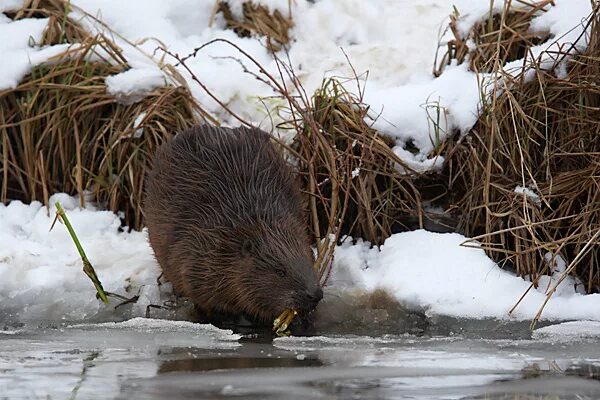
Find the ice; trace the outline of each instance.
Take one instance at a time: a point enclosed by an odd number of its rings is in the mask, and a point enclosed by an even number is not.
[[[112,322],[93,324],[84,324],[72,325],[67,328],[72,329],[89,329],[93,330],[102,329],[129,330],[145,333],[185,333],[186,335],[193,334],[212,337],[220,340],[237,341],[242,337],[234,333],[230,330],[223,330],[209,324],[199,324],[186,321],[175,321],[136,317],[122,322]]]
[[[533,338],[538,340],[551,341],[569,342],[569,343],[580,340],[593,339],[598,340],[600,337],[600,321],[572,321],[558,324],[552,325],[537,329],[533,333]]]

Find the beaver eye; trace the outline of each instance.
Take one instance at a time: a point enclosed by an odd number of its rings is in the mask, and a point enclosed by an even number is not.
[[[284,270],[283,270],[277,269],[279,270],[276,270],[277,275],[281,278],[285,277],[286,274]]]
[[[248,257],[252,255],[254,251],[254,247],[253,243],[249,239],[245,239],[242,243],[241,250],[241,252],[244,257]]]

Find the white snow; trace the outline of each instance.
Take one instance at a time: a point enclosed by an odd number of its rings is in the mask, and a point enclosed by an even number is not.
[[[49,232],[54,216],[54,207],[49,211],[38,202],[27,205],[14,200],[8,206],[0,205],[0,312],[21,320],[79,320],[94,317],[97,313],[112,309],[116,303],[106,306],[96,299],[94,286],[83,272],[80,257],[65,227],[59,223]],[[155,286],[160,271],[148,243],[146,232],[119,233],[120,220],[113,212],[96,210],[91,206],[80,209],[76,198],[60,194],[51,197],[50,202],[60,201],[103,285],[105,290],[129,297],[135,296],[144,285]],[[145,310],[133,308],[133,315],[144,315]],[[152,299],[155,304],[160,304],[160,297]]]
[[[106,78],[105,82],[107,86],[107,91],[116,97],[122,102],[126,103],[130,103],[138,101],[144,98],[149,92],[158,87],[163,87],[166,83],[166,78],[159,68],[156,67],[152,68],[143,68],[131,69],[126,71]]]
[[[140,138],[143,134],[144,128],[143,130],[142,124],[147,115],[147,112],[143,112],[138,115],[134,121],[133,125],[134,133],[134,138]]]
[[[369,244],[360,241],[355,245],[345,244],[337,248],[329,290],[363,290],[369,292],[379,289],[385,290],[403,304],[425,307],[430,314],[480,319],[489,318],[524,320],[533,318],[543,303],[548,285],[540,285],[538,289],[533,288],[510,316],[509,311],[529,287],[529,283],[511,273],[500,268],[486,256],[483,250],[466,246],[477,246],[475,242],[465,243],[467,238],[458,234],[440,234],[420,230],[391,235],[380,249],[369,248]],[[600,295],[581,295],[570,281],[563,281],[545,309],[542,318],[551,320],[586,319],[600,321]],[[548,283],[555,285],[558,280],[554,279]]]
[[[514,193],[521,195],[525,198],[530,200],[534,204],[539,207],[540,205],[541,207],[541,200],[539,194],[536,193],[535,189],[530,188],[517,185],[514,190]]]
[[[43,33],[48,23],[48,19],[25,19],[17,21],[11,21],[7,18],[0,18],[0,61],[0,90],[12,88],[16,87],[21,79],[34,67],[63,52],[67,49],[68,45],[59,45],[42,48],[36,45],[41,41]],[[0,5],[0,10],[10,10],[17,2]]]
[[[438,79],[429,78],[398,86],[386,87],[379,87],[377,82],[369,82],[364,101],[372,106],[372,116],[382,114],[376,121],[374,127],[392,137],[397,139],[397,145],[393,151],[412,168],[417,171],[434,170],[441,167],[443,157],[428,158],[429,153],[441,144],[456,131],[466,132],[477,122],[480,99],[480,92],[477,75],[468,71],[466,64],[454,67],[450,66]],[[403,148],[409,141],[420,151],[415,156]]]
[[[26,0],[2,0],[0,3],[0,14],[1,12],[10,11],[14,11],[19,9],[24,5]]]

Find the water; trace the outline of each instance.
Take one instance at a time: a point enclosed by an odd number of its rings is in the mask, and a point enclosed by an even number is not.
[[[329,334],[325,336],[280,338],[273,340],[264,337],[235,335],[207,326],[168,322],[136,320],[123,324],[10,329],[0,334],[0,399],[266,399],[595,399],[600,398],[600,343],[598,339],[574,340],[533,340],[523,333],[525,324],[514,324],[515,337],[482,338],[480,332],[506,332],[490,326],[493,322],[471,324],[485,324],[485,329],[467,329],[454,336],[440,336],[382,335],[375,337]]]

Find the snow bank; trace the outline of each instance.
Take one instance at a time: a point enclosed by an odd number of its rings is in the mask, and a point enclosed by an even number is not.
[[[319,87],[325,76],[352,77],[354,68],[360,76],[367,104],[371,104],[371,116],[379,116],[374,127],[396,139],[395,153],[416,171],[436,170],[442,166],[443,158],[430,158],[431,151],[456,131],[467,133],[478,119],[480,104],[480,84],[491,77],[470,72],[463,66],[449,66],[443,75],[434,79],[431,73],[440,32],[455,4],[460,16],[458,28],[465,36],[473,24],[492,13],[500,12],[503,1],[488,2],[477,0],[429,0],[425,2],[386,0],[367,2],[360,0],[296,0],[291,8],[295,26],[291,31],[292,43],[286,56],[309,94]],[[70,15],[93,33],[105,32],[118,44],[132,69],[107,80],[108,90],[126,102],[136,101],[151,89],[167,83],[158,65],[177,62],[164,54],[162,47],[183,57],[210,40],[222,38],[237,44],[274,76],[279,76],[278,69],[262,38],[239,38],[233,31],[225,29],[225,22],[219,14],[212,28],[208,26],[215,2],[211,0],[185,0],[163,1],[73,0],[74,11]],[[247,121],[270,131],[278,121],[277,110],[285,101],[273,97],[272,89],[244,71],[240,61],[254,74],[260,71],[231,47],[221,41],[206,48],[186,62],[194,74],[228,107]],[[531,30],[535,32],[550,33],[552,40],[532,49],[533,56],[542,58],[547,69],[556,63],[550,54],[566,43],[575,43],[575,49],[584,50],[587,44],[582,22],[591,11],[589,0],[556,0],[555,5],[532,20]],[[32,66],[59,51],[60,47],[49,53],[37,53],[39,49],[28,47],[29,35],[36,41],[45,26],[45,20],[28,20],[7,23],[0,21],[0,37],[7,36],[1,28],[18,31],[10,41],[19,44],[2,58],[12,60],[0,75],[0,88],[14,86]],[[226,124],[238,124],[179,66],[179,70],[188,81],[193,94],[206,109]],[[256,4],[287,14],[289,4],[287,0],[256,0]],[[507,64],[506,70],[516,74],[523,69],[523,59]],[[241,1],[231,1],[234,12],[241,13]],[[359,91],[354,82],[348,81],[349,90]],[[407,146],[415,146],[417,153],[406,150]],[[77,7],[95,17],[87,18]]]
[[[291,33],[293,40],[289,49],[289,61],[309,94],[318,88],[326,76],[352,77],[353,72],[344,52],[358,73],[369,72],[369,87],[382,88],[406,84],[415,79],[429,78],[436,49],[439,29],[451,10],[452,0],[431,0],[423,4],[408,1],[384,0],[375,3],[358,0],[322,0],[312,3],[305,0],[293,2],[292,13],[295,25]],[[272,74],[278,76],[278,69],[261,38],[240,38],[231,31],[225,29],[225,23],[219,14],[212,28],[208,26],[214,2],[205,0],[144,1],[142,6],[136,1],[119,1],[73,0],[74,5],[99,18],[112,29],[148,54],[162,55],[156,48],[163,45],[170,51],[184,56],[203,44],[218,38],[227,39],[243,48]],[[219,99],[244,119],[267,130],[272,130],[272,117],[277,122],[276,110],[285,102],[274,98],[272,89],[245,72],[238,62],[242,55],[224,43],[216,43],[201,51],[196,58],[187,61],[188,66]],[[238,124],[180,68],[194,95],[202,105],[226,124]],[[140,54],[121,38],[113,36],[134,68],[146,68]],[[384,118],[399,122],[399,115],[407,114],[406,109],[395,107],[399,99],[390,99]],[[270,9],[288,13],[288,0],[262,0],[253,2],[266,5]],[[427,102],[430,90],[425,89],[410,98],[421,118],[422,111],[419,106]],[[104,27],[74,12],[72,16],[78,19],[92,31],[104,31]],[[242,60],[248,69],[255,73],[260,72],[246,60]],[[406,157],[423,164],[422,157]],[[415,168],[432,168],[431,162]],[[233,1],[233,12],[241,2]],[[142,41],[149,36],[158,40]],[[420,126],[427,128],[426,118]],[[429,142],[426,132],[422,141]],[[139,81],[139,85],[144,86],[147,82]],[[167,57],[166,62],[175,63]],[[335,23],[330,22],[334,15]]]
[[[544,290],[556,283],[558,275],[547,278],[539,289],[532,289],[511,317],[508,311],[529,286],[527,282],[499,268],[480,249],[460,246],[467,239],[459,234],[439,234],[422,231],[393,234],[379,250],[359,241],[356,245],[344,244],[337,249],[333,272],[326,291],[329,295],[344,290],[372,291],[381,287],[403,304],[427,309],[428,313],[471,318],[532,319],[545,298]],[[64,226],[59,224],[49,233],[55,210],[48,211],[37,201],[28,206],[16,201],[0,207],[0,315],[15,320],[61,320],[80,321],[115,317],[114,304],[105,306],[95,298],[95,289],[83,272],[79,256]],[[169,294],[158,290],[156,280],[160,272],[148,243],[146,232],[120,232],[120,218],[111,212],[95,210],[91,205],[84,209],[77,208],[77,199],[60,194],[51,197],[51,203],[60,200],[106,290],[130,297],[140,293],[140,299],[127,316],[143,316],[147,304],[158,304]],[[547,306],[543,315],[545,319],[582,319],[600,321],[600,295],[583,295],[576,292],[573,279],[566,279]],[[135,320],[129,323],[104,326],[137,329],[161,329],[156,321]],[[170,324],[165,329],[189,329],[186,322]]]
[[[0,314],[7,318],[22,320],[81,320],[93,317],[100,312],[107,311],[114,314],[112,309],[115,304],[105,306],[96,299],[94,286],[82,270],[81,260],[65,227],[58,223],[51,232],[48,231],[53,221],[55,209],[51,209],[49,213],[38,201],[28,205],[14,200],[7,206],[0,204]],[[106,291],[130,297],[136,295],[145,286],[156,287],[156,280],[160,272],[148,243],[146,232],[119,233],[120,219],[112,212],[95,210],[92,206],[82,209],[77,207],[77,199],[61,194],[50,197],[50,204],[59,200],[67,212],[69,218]],[[145,290],[144,293],[154,293],[153,297],[145,301],[160,304],[159,292]],[[132,315],[144,315],[145,307],[133,307]]]
[[[370,292],[380,288],[385,290],[402,303],[426,308],[429,314],[444,315],[480,319],[484,318],[513,319],[533,319],[545,298],[545,289],[556,284],[558,276],[548,277],[538,289],[532,289],[512,314],[507,313],[531,285],[522,279],[500,268],[478,248],[460,246],[468,239],[458,234],[440,234],[419,230],[410,232],[395,234],[388,238],[380,250],[376,248],[369,249],[369,243],[359,242],[355,245],[344,244],[337,249],[330,286],[330,291],[359,289]],[[573,279],[565,279],[544,310],[543,318],[553,320],[586,319],[600,321],[600,294],[584,295],[577,292]],[[477,243],[469,243],[470,247]]]

